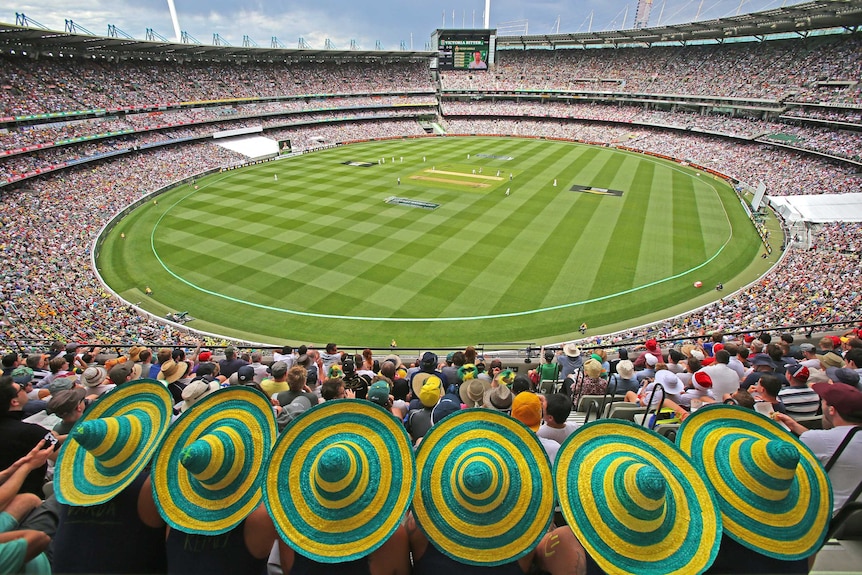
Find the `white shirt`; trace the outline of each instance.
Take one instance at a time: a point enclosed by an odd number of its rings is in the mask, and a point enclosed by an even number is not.
[[[575,431],[579,427],[573,422],[566,421],[563,428],[556,428],[543,424],[538,430],[537,435],[541,438],[549,439],[555,441],[559,444],[562,444],[564,440]]]
[[[829,473],[834,498],[833,513],[838,511],[858,484],[862,467],[862,432],[856,434],[851,442],[845,449]],[[810,430],[802,433],[799,439],[812,450],[815,455],[821,462],[825,466],[845,437],[853,427],[848,425],[822,430]]]

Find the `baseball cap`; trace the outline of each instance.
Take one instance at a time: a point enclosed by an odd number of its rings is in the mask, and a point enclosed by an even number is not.
[[[272,364],[269,369],[269,373],[275,378],[279,378],[284,376],[287,371],[287,364],[281,361],[277,361]]]
[[[366,398],[371,401],[377,404],[385,407],[388,403],[390,394],[389,385],[384,381],[377,381],[370,386],[367,393]]]
[[[84,388],[80,387],[73,388],[59,391],[51,397],[46,407],[47,414],[55,414],[61,417],[76,408],[80,402],[85,396],[87,392]]]
[[[810,372],[806,366],[799,364],[791,364],[786,367],[788,374],[793,378],[802,382],[807,382],[810,375]]]
[[[841,383],[856,387],[860,381],[860,377],[858,373],[852,369],[843,367],[839,368],[833,367],[828,367],[825,371],[830,380],[836,383]]]
[[[815,345],[814,345],[810,343],[801,343],[799,347],[801,351],[806,352],[814,352],[816,349]]]
[[[246,385],[254,382],[255,373],[254,368],[250,365],[243,365],[236,372],[229,377],[229,385]]]
[[[842,417],[851,417],[855,419],[862,419],[862,392],[852,386],[842,383],[817,383],[810,386],[828,405],[834,407]]]

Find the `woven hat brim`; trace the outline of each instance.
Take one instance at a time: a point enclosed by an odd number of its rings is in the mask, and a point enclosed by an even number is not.
[[[411,443],[402,423],[381,407],[371,402],[345,399],[329,401],[314,407],[293,420],[282,432],[273,450],[266,472],[264,487],[264,501],[283,541],[297,552],[315,561],[326,563],[350,561],[366,556],[387,541],[401,523],[414,494],[416,470]],[[351,450],[356,464],[355,472],[340,491],[329,495],[312,480],[316,463],[327,448],[335,445],[344,446]]]
[[[112,458],[111,467],[107,467],[70,436],[65,442],[58,455],[54,480],[54,489],[57,499],[60,503],[76,506],[90,506],[104,503],[110,500],[131,483],[149,462],[168,430],[172,414],[172,397],[163,383],[154,380],[144,379],[126,383],[103,395],[90,405],[78,423],[103,418],[126,416],[134,416],[141,421],[135,427],[135,436]]]
[[[702,573],[712,564],[719,550],[722,529],[720,516],[710,490],[685,454],[660,435],[627,421],[600,420],[583,426],[577,430],[562,444],[555,461],[554,476],[562,513],[578,539],[590,555],[605,572],[653,575],[676,573]],[[614,491],[614,472],[622,467],[643,464],[656,469],[666,482],[665,512],[659,519],[646,519],[627,507],[624,500],[627,495]]]
[[[237,525],[259,506],[262,496],[263,470],[277,435],[277,426],[271,404],[262,393],[252,388],[243,386],[220,389],[206,396],[187,409],[171,426],[155,457],[151,476],[153,496],[160,514],[168,525],[186,533],[213,535],[225,533]],[[206,486],[181,464],[181,452],[196,440],[217,430],[222,430],[235,441],[237,458],[223,482]]]
[[[517,560],[533,550],[549,527],[553,512],[553,481],[548,457],[535,433],[513,418],[501,413],[483,409],[468,409],[452,414],[430,429],[421,442],[416,454],[416,464],[419,471],[416,495],[413,502],[413,512],[418,524],[431,542],[444,554],[460,562],[472,565],[494,566]],[[482,493],[467,487],[469,470],[476,467],[487,469],[493,480]]]
[[[795,560],[809,557],[821,547],[832,515],[833,498],[830,481],[819,461],[809,448],[775,422],[751,410],[739,407],[719,404],[698,410],[683,422],[677,436],[677,443],[682,450],[690,455],[695,466],[712,487],[722,513],[724,529],[729,536],[741,544],[764,555],[783,560]],[[752,491],[745,477],[750,477],[739,465],[735,465],[731,453],[743,442],[751,440],[777,440],[789,441],[798,449],[800,457],[793,482],[788,494],[783,500],[765,500]]]

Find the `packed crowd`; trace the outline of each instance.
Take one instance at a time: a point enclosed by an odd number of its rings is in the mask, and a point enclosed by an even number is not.
[[[26,56],[5,53],[0,56],[0,83],[6,87],[0,91],[0,117],[99,109],[113,110],[130,107],[149,107],[199,101],[296,96],[374,94],[386,95],[411,92],[434,93],[427,67],[427,60],[358,62],[286,62],[272,63],[248,62],[242,65],[223,62],[189,62],[137,60],[118,61],[69,59],[45,57],[35,60]]]
[[[862,40],[857,33],[838,36],[791,40],[667,47],[605,49],[497,50],[494,69],[488,73],[453,71],[441,74],[443,90],[509,91],[514,90],[561,90],[703,96],[717,96],[777,101],[790,97],[795,101],[862,104],[862,93],[857,81],[862,71],[862,64],[857,56],[862,46]],[[847,86],[823,86],[828,81],[845,81]]]
[[[271,116],[361,108],[386,109],[395,106],[436,106],[436,100],[434,96],[408,95],[398,96],[387,95],[298,99],[270,102],[176,109],[127,114],[122,117],[99,117],[91,119],[13,127],[5,133],[0,133],[0,156],[3,151],[12,152],[22,151],[31,146],[43,146],[70,139],[92,137],[110,132],[152,130],[181,125],[248,118],[266,119]]]
[[[429,351],[416,358],[343,353],[334,342],[322,348],[284,346],[269,359],[228,346],[220,359],[198,342],[194,351],[138,345],[110,358],[98,348],[57,341],[36,354],[3,353],[0,369],[0,513],[0,555],[8,573],[168,573],[296,575],[313,572],[425,575],[482,566],[486,572],[584,575],[601,572],[652,573],[703,572],[710,567],[721,573],[808,573],[836,517],[858,493],[862,463],[862,436],[851,435],[862,421],[862,326],[814,343],[767,332],[732,338],[719,332],[695,343],[668,347],[651,338],[611,359],[602,349],[589,354],[573,343],[540,352],[542,364],[522,375],[468,347],[441,358]],[[585,396],[607,403],[607,414],[587,424],[572,415]],[[663,545],[659,557],[644,542]]]
[[[799,126],[781,122],[767,121],[750,118],[655,110],[632,105],[554,103],[550,102],[476,101],[468,102],[444,101],[441,107],[445,118],[453,118],[461,116],[476,117],[490,117],[561,118],[583,120],[595,120],[672,128],[697,132],[708,132],[748,140],[757,139],[764,142],[778,141],[797,147],[859,161],[862,156],[862,135],[857,132],[843,131],[811,126]]]
[[[584,142],[623,146],[661,154],[707,167],[753,186],[762,181],[771,196],[858,192],[862,183],[857,169],[830,162],[805,154],[760,144],[729,140],[688,132],[683,134],[647,126],[627,126],[601,125],[552,119],[488,119],[450,117],[445,122],[450,134],[473,134],[535,136],[566,138]]]
[[[233,119],[224,122],[185,126],[153,131],[137,132],[125,135],[95,140],[73,146],[52,147],[0,159],[0,180],[15,181],[34,171],[96,159],[107,154],[126,153],[143,146],[164,146],[191,139],[209,138],[214,132],[260,126],[269,131],[275,128],[313,123],[347,122],[373,119],[404,118],[413,117],[423,112],[432,115],[436,113],[433,107],[423,108],[400,108],[353,110],[322,112],[309,112],[294,116],[282,116],[239,120]]]

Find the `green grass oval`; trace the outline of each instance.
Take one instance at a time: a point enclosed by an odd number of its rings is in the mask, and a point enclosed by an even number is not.
[[[480,343],[564,340],[586,321],[592,330],[634,324],[716,297],[691,285],[742,282],[759,253],[760,241],[732,189],[720,180],[671,162],[609,148],[531,139],[450,137],[361,143],[209,176],[198,181],[198,188],[183,185],[138,208],[119,223],[105,240],[97,264],[105,281],[124,298],[162,316],[166,311],[187,311],[197,319],[190,327],[256,341],[337,341],[347,345],[387,346],[395,338],[402,348]],[[152,298],[142,295],[147,284],[154,290]]]

